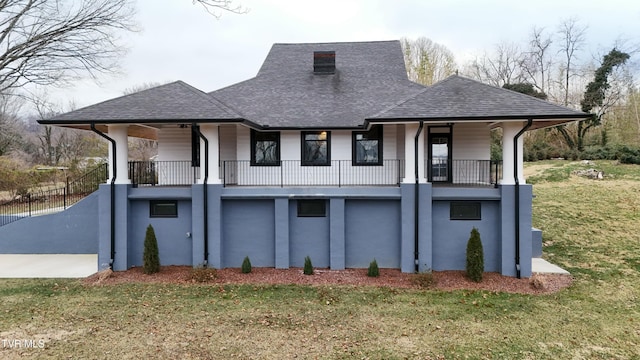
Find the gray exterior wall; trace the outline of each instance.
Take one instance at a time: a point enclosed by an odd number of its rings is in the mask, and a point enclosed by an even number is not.
[[[115,185],[115,242],[114,271],[141,265],[144,237],[147,225],[153,224],[158,239],[161,261],[165,265],[206,265],[217,268],[239,267],[245,256],[249,256],[254,266],[283,268],[303,266],[304,256],[310,256],[315,266],[340,270],[349,267],[365,268],[375,257],[380,267],[399,268],[404,272],[414,272],[416,267],[416,220],[418,233],[418,270],[464,270],[466,245],[472,226],[480,231],[485,253],[485,269],[513,277],[517,274],[515,236],[515,186],[502,186],[498,188],[468,188],[434,187],[430,184],[403,184],[398,188],[389,187],[325,188],[225,188],[220,185],[207,185],[207,220],[204,216],[204,186],[133,188],[129,185]],[[0,228],[1,252],[8,253],[98,253],[98,265],[100,269],[108,267],[111,259],[110,185],[104,184],[97,192],[63,213],[20,220]],[[531,276],[531,257],[535,252],[532,240],[531,219],[532,187],[523,184],[520,188],[520,250],[519,262],[522,278]],[[483,219],[475,221],[456,221],[449,218],[449,203],[457,200],[472,200],[481,202]],[[297,216],[297,202],[301,199],[325,199],[327,203],[327,217],[307,218]],[[150,218],[149,202],[156,199],[178,200],[178,218]],[[416,188],[419,192],[418,217],[415,212]],[[208,225],[208,234],[203,233],[205,221]]]
[[[394,200],[347,200],[345,208],[345,230],[346,234],[345,253],[345,265],[349,268],[367,268],[374,257],[381,268],[400,268],[401,241],[400,218],[400,201]]]
[[[157,240],[160,260],[161,265],[192,265],[192,246],[193,239],[191,233],[192,210],[190,201],[182,200],[178,201],[178,218],[150,218],[150,200],[130,200],[131,213],[129,219],[128,244],[127,254],[129,266],[143,266],[143,252],[147,226],[152,225]]]
[[[309,256],[314,266],[324,268],[330,267],[330,207],[327,199],[327,216],[323,217],[298,217],[297,212],[297,204],[298,200],[287,201],[289,204],[289,264],[293,267],[304,267],[304,257]]]
[[[472,228],[477,228],[481,236],[483,247],[485,271],[490,272],[500,271],[501,230],[500,223],[500,209],[498,201],[480,201],[481,207],[481,220],[450,220],[450,201],[433,201],[433,270],[437,271],[446,270],[466,270],[466,247]]]
[[[222,267],[240,267],[245,256],[249,256],[253,266],[260,267],[275,267],[275,213],[273,200],[253,199],[255,200],[222,200]]]
[[[98,193],[93,193],[65,211],[58,213],[33,217],[27,217],[0,227],[0,253],[5,254],[95,254],[98,250]]]

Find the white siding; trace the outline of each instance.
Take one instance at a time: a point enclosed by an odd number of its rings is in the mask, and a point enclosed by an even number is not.
[[[158,184],[188,184],[193,182],[194,173],[190,163],[192,155],[191,150],[191,127],[180,128],[177,124],[173,126],[161,128],[158,132],[158,154],[154,168],[156,175]],[[198,177],[198,171],[195,176]]]
[[[486,123],[468,123],[462,124],[458,123],[453,126],[453,137],[452,141],[453,151],[453,160],[490,160],[490,130]]]
[[[398,124],[400,125],[396,125],[396,158],[400,160],[405,160],[405,125],[403,124]]]
[[[332,131],[331,134],[331,160],[352,160],[352,131],[341,130],[339,131]]]
[[[301,160],[301,132],[297,131],[281,131],[281,160]]]
[[[158,132],[158,154],[157,161],[164,161],[191,160],[191,127],[180,128],[177,124],[175,127],[167,127],[161,128]]]
[[[238,160],[250,160],[250,129],[246,127],[242,126],[237,126],[237,148],[236,152]]]
[[[237,125],[222,125],[219,127],[220,149],[220,157],[219,157],[221,161],[230,160],[237,160]]]
[[[227,168],[225,177],[231,183],[236,183],[240,185],[279,185],[282,181],[286,185],[325,185],[394,184],[398,183],[399,171],[399,163],[387,160],[395,160],[397,155],[397,126],[393,125],[385,128],[383,141],[385,166],[352,166],[352,130],[331,130],[331,166],[301,166],[301,131],[289,130],[280,132],[282,166],[250,166],[250,129],[243,127],[237,127],[237,159],[241,161],[235,166]]]
[[[389,126],[383,126],[383,143],[382,141],[383,149],[383,159],[388,160],[394,160],[398,159],[397,150],[397,125],[391,125]],[[404,148],[402,152],[404,153]]]

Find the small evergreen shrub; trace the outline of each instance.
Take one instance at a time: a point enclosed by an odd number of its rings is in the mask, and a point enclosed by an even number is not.
[[[469,279],[476,282],[481,282],[482,280],[484,269],[484,260],[482,242],[478,230],[474,227],[471,232],[467,245],[466,254],[466,274]]]
[[[251,272],[252,270],[252,266],[250,260],[248,256],[246,256],[243,261],[242,263],[241,270],[242,273],[247,274]]]
[[[374,257],[368,268],[367,276],[372,277],[379,277],[380,273],[379,272],[379,268],[377,262]]]
[[[149,224],[146,230],[146,234],[144,243],[143,258],[143,272],[146,274],[151,274],[156,273],[160,271],[160,263],[158,246],[156,236],[153,227]]]
[[[427,289],[432,288],[435,284],[436,283],[435,279],[430,269],[426,271],[414,274],[411,278],[411,282],[416,285],[420,288]]]
[[[209,268],[202,266],[198,266],[200,267],[193,268],[190,273],[189,278],[191,282],[203,283],[207,283],[213,281],[218,277],[216,268]]]
[[[305,275],[313,275],[314,272],[311,260],[309,256],[306,256],[304,261],[304,265],[303,272]]]

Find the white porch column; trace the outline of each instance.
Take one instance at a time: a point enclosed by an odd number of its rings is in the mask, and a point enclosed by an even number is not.
[[[117,169],[117,176],[115,180],[115,184],[131,184],[128,175],[128,125],[124,124],[113,124],[108,126],[108,136],[114,140],[116,144],[116,151],[115,166]],[[111,144],[109,144],[109,165],[110,178],[112,178],[114,170],[112,164],[114,164]]]
[[[402,182],[405,183],[415,183],[415,162],[418,161],[418,177],[421,184],[426,182],[424,167],[425,161],[425,129],[423,128],[418,141],[418,159],[415,158],[415,137],[419,127],[419,123],[412,123],[408,124],[405,124],[405,173]]]
[[[201,138],[200,145],[200,158],[201,162],[200,167],[200,178],[198,183],[203,184],[205,176],[205,162],[208,158],[208,175],[207,184],[221,184],[219,165],[219,125],[215,124],[200,124],[200,131],[207,140],[208,142],[208,154],[205,153],[205,144]]]
[[[507,122],[502,123],[503,135],[503,146],[502,150],[503,166],[503,178],[501,184],[506,185],[515,185],[514,172],[514,143],[513,139],[526,123],[523,122]],[[518,178],[520,184],[525,184],[526,182],[523,171],[524,171],[523,162],[524,157],[523,154],[523,136],[520,136],[517,142],[518,156],[517,162]]]

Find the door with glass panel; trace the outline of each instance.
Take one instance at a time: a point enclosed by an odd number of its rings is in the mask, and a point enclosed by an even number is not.
[[[429,173],[428,176],[430,182],[451,182],[451,150],[450,146],[451,142],[451,137],[449,133],[433,133],[429,135],[429,154],[428,169]]]

